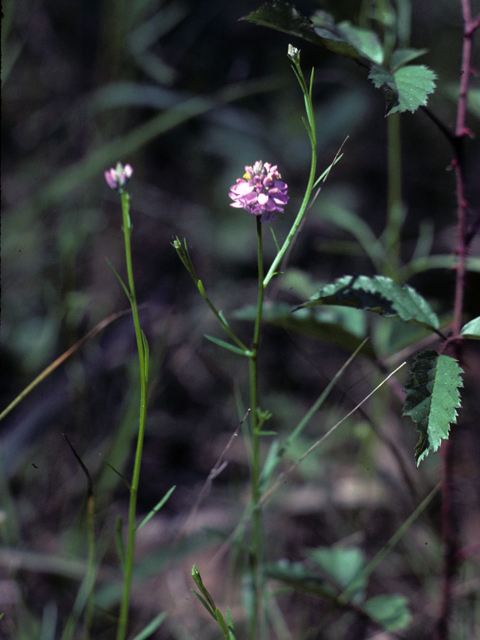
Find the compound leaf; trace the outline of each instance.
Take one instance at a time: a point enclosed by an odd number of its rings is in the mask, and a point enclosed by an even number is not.
[[[439,356],[434,350],[426,350],[421,352],[416,356],[410,372],[412,375],[405,388],[407,394],[404,402],[403,415],[410,416],[417,426],[420,437],[415,449],[415,458],[418,465],[431,451],[435,452],[441,444],[442,439],[448,439],[451,423],[456,424],[457,410],[461,405],[459,388],[463,386],[461,375],[463,371],[455,359],[444,355]]]
[[[434,330],[439,329],[439,322],[438,318],[426,300],[412,288],[406,284],[402,286],[385,276],[355,276],[347,275],[338,279],[333,283],[325,286],[307,302],[301,305],[297,309],[327,304],[354,307],[358,309],[365,309],[379,314],[386,317],[397,317],[406,322],[410,322]]]

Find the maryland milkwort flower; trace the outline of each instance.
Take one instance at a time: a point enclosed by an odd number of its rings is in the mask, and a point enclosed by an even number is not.
[[[133,168],[127,163],[124,167],[119,161],[115,168],[111,168],[107,171],[104,172],[105,179],[109,187],[116,190],[121,189],[131,177],[133,174]]]
[[[277,165],[258,161],[252,166],[245,166],[245,174],[242,178],[237,179],[237,183],[230,188],[229,196],[234,202],[230,205],[235,208],[243,208],[252,215],[261,216],[261,222],[273,222],[279,213],[284,211],[283,206],[289,201],[287,184],[280,180],[281,176],[277,169]]]

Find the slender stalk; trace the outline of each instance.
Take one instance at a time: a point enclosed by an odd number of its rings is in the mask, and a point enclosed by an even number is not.
[[[128,534],[124,586],[117,632],[117,640],[125,640],[127,632],[128,612],[129,608],[135,541],[135,525],[137,498],[142,454],[145,430],[147,387],[146,382],[147,374],[145,366],[145,353],[138,313],[133,274],[130,239],[132,228],[129,213],[129,207],[130,197],[128,193],[122,191],[121,195],[122,201],[123,227],[125,242],[125,251],[128,280],[129,298],[131,306],[138,352],[140,375],[140,416],[134,467],[130,492],[128,526]]]
[[[465,192],[464,139],[469,132],[466,126],[466,116],[469,84],[471,69],[472,41],[474,33],[480,26],[480,14],[472,21],[470,0],[461,0],[464,27],[461,76],[454,142],[455,155],[452,165],[455,170],[457,209],[457,246],[456,250],[457,260],[452,335],[449,341],[457,358],[461,358],[461,344],[459,339],[462,323],[466,269],[466,261],[468,249],[466,216],[468,209]],[[453,605],[453,589],[458,567],[458,544],[457,525],[452,496],[454,480],[455,442],[453,435],[442,447],[442,536],[444,559],[442,582],[442,591],[440,609],[435,628],[435,640],[447,640],[449,635],[449,626]]]
[[[388,191],[387,220],[384,237],[385,252],[384,273],[397,280],[400,263],[400,239],[403,217],[402,192],[400,114],[396,113],[387,117],[388,145]]]
[[[260,457],[260,433],[262,425],[259,414],[258,391],[258,357],[264,293],[265,288],[264,283],[262,232],[262,224],[259,217],[256,218],[257,232],[258,278],[258,292],[257,309],[251,353],[249,357],[250,392],[251,421],[252,431],[252,459],[251,463],[252,501],[253,508],[257,505],[260,499],[260,478],[261,474]],[[250,556],[252,578],[254,593],[254,608],[248,633],[249,640],[256,640],[258,628],[263,629],[263,572],[262,515],[260,509],[256,509],[253,514],[252,521],[252,534],[250,550]]]

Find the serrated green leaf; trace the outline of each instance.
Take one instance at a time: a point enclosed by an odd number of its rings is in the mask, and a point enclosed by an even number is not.
[[[425,106],[427,103],[427,96],[434,91],[435,85],[436,74],[426,66],[422,65],[414,65],[404,66],[393,72],[383,66],[375,65],[370,70],[369,76],[376,88],[385,87],[387,106],[386,115],[408,111],[415,112],[419,106]]]
[[[389,114],[407,111],[415,112],[419,106],[425,106],[427,103],[427,96],[434,92],[435,86],[436,74],[430,69],[424,65],[410,65],[401,68],[394,72],[395,79],[398,90],[399,104],[387,113]]]
[[[464,326],[461,330],[461,334],[464,338],[480,340],[480,315],[470,321],[466,324]]]
[[[410,62],[415,59],[423,55],[429,51],[426,49],[398,49],[393,52],[391,59],[391,66],[393,70],[396,70]]]
[[[391,595],[383,595],[372,598],[367,601],[362,608],[369,616],[381,624],[386,631],[393,631],[403,629],[407,627],[411,620],[411,615],[408,606],[408,601],[404,596],[397,594]]]
[[[322,305],[337,305],[369,310],[385,317],[397,317],[406,322],[411,322],[430,329],[438,329],[439,325],[438,318],[426,300],[411,287],[407,285],[402,286],[385,276],[343,276],[331,284],[325,286],[307,302],[296,308],[300,309]]]
[[[440,356],[433,350],[426,350],[421,352],[416,356],[410,372],[412,376],[406,385],[405,390],[407,394],[404,402],[403,415],[410,416],[417,426],[420,437],[415,449],[415,458],[418,465],[431,451],[435,452],[441,444],[442,439],[447,439],[449,435],[450,424],[456,424],[457,410],[461,405],[459,388],[463,386],[461,375],[463,371],[455,359],[444,355]]]

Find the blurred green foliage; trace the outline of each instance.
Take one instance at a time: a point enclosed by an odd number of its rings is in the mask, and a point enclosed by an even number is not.
[[[238,21],[261,3],[217,0],[4,0],[2,30],[2,409],[43,369],[103,318],[129,306],[104,257],[119,269],[123,263],[120,209],[115,195],[106,187],[102,172],[119,161],[132,163],[133,262],[142,321],[150,343],[151,372],[146,451],[139,500],[139,513],[147,514],[173,484],[178,486],[162,515],[142,528],[137,575],[142,591],[134,599],[133,627],[140,628],[164,607],[173,612],[154,637],[211,638],[213,631],[190,602],[185,607],[172,566],[192,565],[189,554],[208,555],[218,542],[199,527],[170,547],[224,441],[243,414],[242,392],[246,377],[242,362],[202,338],[217,328],[170,244],[175,236],[186,237],[193,262],[211,298],[225,313],[246,308],[255,300],[255,229],[247,213],[229,208],[228,188],[257,158],[277,164],[292,196],[284,217],[275,222],[275,235],[282,241],[304,193],[309,163],[309,142],[301,121],[303,104],[286,56],[290,37]],[[114,519],[125,504],[126,491],[98,453],[119,469],[129,468],[136,418],[133,385],[135,369],[130,319],[117,320],[23,402],[0,426],[3,542],[19,554],[0,557],[3,566],[13,562],[7,625],[15,617],[19,639],[56,638],[72,607],[85,553],[85,481],[61,434],[66,432],[92,474],[97,497],[99,547],[103,562],[96,601],[100,610],[98,638],[110,637],[114,623],[108,610],[118,602],[118,561],[114,552]],[[303,69],[315,68],[314,90],[320,170],[329,165],[347,134],[344,154],[315,202],[290,260],[292,269],[278,285],[262,345],[262,405],[274,413],[268,427],[285,436],[351,353],[344,347],[375,331],[375,349],[384,367],[413,337],[403,328],[383,328],[357,310],[344,316],[348,331],[342,346],[325,339],[332,312],[312,320],[304,334],[272,312],[307,299],[313,284],[328,283],[347,273],[375,274],[379,259],[375,239],[383,232],[386,213],[386,131],[384,102],[360,66],[306,43],[293,42],[302,49]],[[319,548],[356,535],[367,554],[383,545],[436,478],[437,461],[431,457],[418,476],[409,462],[416,435],[400,429],[399,402],[382,398],[325,444],[328,455],[313,456],[273,502],[267,532],[285,531],[284,538],[272,536],[271,558],[304,559],[303,548]],[[402,115],[403,187],[406,217],[403,233],[401,282],[410,278],[444,321],[451,308],[453,277],[447,255],[454,250],[454,176],[446,170],[452,157],[448,144],[424,113]],[[412,2],[411,46],[428,49],[425,60],[438,76],[438,88],[428,104],[446,123],[454,123],[460,63],[461,27],[459,3],[442,0],[434,3]],[[419,612],[431,605],[432,582],[438,574],[438,532],[434,506],[371,588],[374,597],[396,582]],[[205,524],[230,532],[240,517],[247,462],[241,447],[234,446],[227,469],[216,480]],[[304,450],[376,385],[378,371],[366,358],[357,364],[303,437]],[[303,637],[323,623],[326,638],[344,637],[352,620],[321,605],[283,595],[285,621]],[[326,4],[338,20],[365,21],[368,2],[345,0],[333,3],[297,2],[305,15]],[[479,146],[470,140],[466,147],[470,201],[478,203],[480,164]],[[476,265],[466,293],[466,315],[478,315],[479,269]],[[478,133],[478,78],[473,78],[469,127]],[[225,590],[218,574],[215,601],[225,611],[223,597],[238,598],[236,582]],[[478,596],[469,611],[461,610],[457,628],[478,617]],[[424,638],[429,625],[417,617],[409,638]],[[474,444],[465,455],[465,468],[477,473]],[[267,260],[276,246],[266,235]],[[430,253],[443,256],[436,263],[425,261]],[[478,407],[478,400],[466,398],[467,407]],[[472,65],[480,67],[478,47]],[[224,570],[235,575],[235,562]]]

